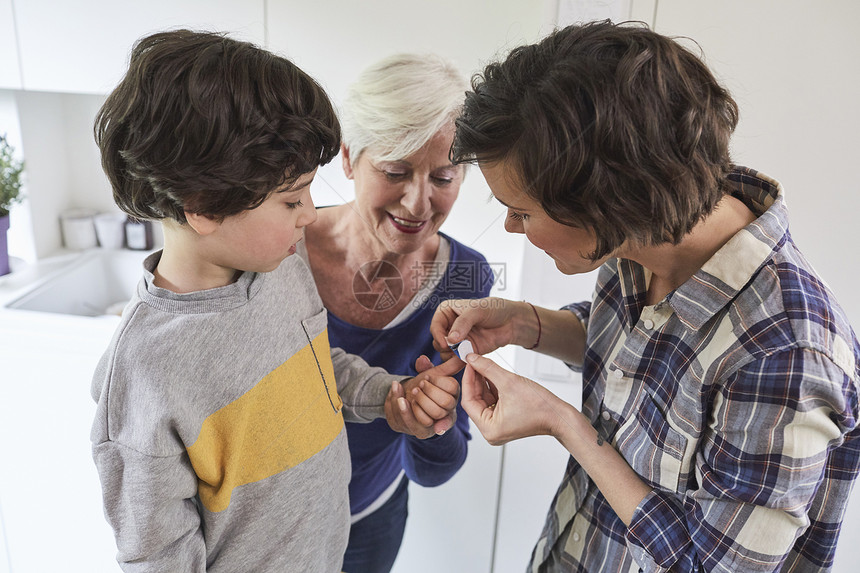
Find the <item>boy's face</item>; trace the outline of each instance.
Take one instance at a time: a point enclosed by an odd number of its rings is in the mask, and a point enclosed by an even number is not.
[[[592,262],[587,255],[595,251],[596,243],[594,236],[589,230],[567,226],[552,219],[537,202],[523,191],[519,176],[503,162],[489,164],[481,164],[480,168],[495,198],[509,209],[505,222],[505,230],[511,233],[525,234],[528,240],[552,258],[561,272],[569,275],[589,272],[599,267],[608,257]]]
[[[303,236],[303,228],[318,219],[310,193],[310,185],[315,175],[315,171],[300,176],[292,185],[286,185],[276,190],[258,207],[224,219],[219,225],[217,232],[217,246],[210,250],[213,262],[228,269],[244,271],[267,272],[274,270],[287,257],[295,253],[295,245]]]

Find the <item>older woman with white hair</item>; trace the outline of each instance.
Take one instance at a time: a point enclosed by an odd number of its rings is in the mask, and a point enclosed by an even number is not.
[[[412,372],[417,358],[424,354],[433,362],[440,360],[428,329],[438,303],[450,298],[479,298],[488,294],[493,279],[483,255],[439,232],[457,197],[466,167],[452,164],[449,158],[456,118],[463,103],[467,82],[452,64],[435,55],[399,55],[385,59],[365,70],[350,89],[343,110],[342,164],[347,177],[355,183],[355,200],[346,204],[318,209],[319,221],[307,228],[305,246],[298,249],[308,262],[328,314],[330,344],[362,356],[368,363],[395,372]],[[353,472],[350,488],[352,524],[343,570],[348,573],[390,571],[401,544],[407,515],[408,481],[432,487],[449,480],[466,461],[469,420],[459,407],[455,426],[445,433],[424,441],[392,431],[386,423],[347,424]]]

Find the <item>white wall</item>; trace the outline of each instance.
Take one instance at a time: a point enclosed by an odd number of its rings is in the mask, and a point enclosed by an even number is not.
[[[0,57],[0,88],[15,89],[20,89],[22,86],[16,38],[14,31],[14,14],[12,0],[0,0],[0,53],[7,57]]]
[[[115,210],[107,181],[101,169],[92,129],[95,114],[104,96],[25,91],[14,92],[18,110],[26,173],[25,186],[26,198],[32,220],[31,229],[35,254],[39,259],[54,254],[62,245],[59,216],[66,209],[84,207],[105,211]],[[10,246],[10,254],[24,257],[19,251]]]
[[[7,235],[9,253],[24,262],[33,262],[35,258],[35,243],[32,228],[30,208],[27,198],[27,177],[26,172],[23,178],[22,192],[24,200],[12,206],[10,210],[10,228]],[[5,135],[9,144],[13,147],[16,158],[20,160],[24,159],[22,138],[19,120],[19,112],[14,92],[0,89],[0,133]],[[13,258],[13,270],[18,263]],[[25,162],[25,172],[28,167]]]
[[[826,281],[830,284],[855,326],[860,324],[860,299],[855,294],[858,276],[854,253],[860,243],[860,226],[855,222],[860,208],[860,181],[854,173],[860,149],[856,136],[860,129],[860,75],[856,57],[860,54],[860,36],[854,27],[860,16],[860,3],[853,0],[810,2],[803,0],[730,0],[715,2],[700,0],[660,0],[656,14],[656,29],[664,34],[689,36],[700,44],[710,66],[720,75],[740,105],[741,117],[732,146],[735,161],[767,173],[784,184],[794,239]]]

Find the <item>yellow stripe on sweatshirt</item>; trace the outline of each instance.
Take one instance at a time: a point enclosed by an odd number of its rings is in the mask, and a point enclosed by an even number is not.
[[[218,512],[227,508],[234,488],[268,478],[303,462],[325,448],[340,433],[344,422],[340,410],[342,403],[337,393],[327,331],[326,329],[309,344],[265,377],[244,395],[209,416],[204,422],[196,442],[187,449],[193,467],[198,477],[198,493],[203,504],[209,511]]]

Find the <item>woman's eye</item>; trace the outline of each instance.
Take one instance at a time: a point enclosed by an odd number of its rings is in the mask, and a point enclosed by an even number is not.
[[[523,221],[527,219],[528,215],[515,212],[516,211],[510,211],[510,209],[508,215],[510,219],[517,221]]]
[[[286,206],[290,209],[295,209],[303,206],[303,204],[300,200],[296,202],[285,202]]]
[[[385,177],[389,180],[394,181],[398,181],[406,177],[408,175],[402,172],[398,172],[384,171]]]
[[[431,177],[432,180],[438,185],[443,186],[451,184],[453,180],[452,178],[442,177]]]

